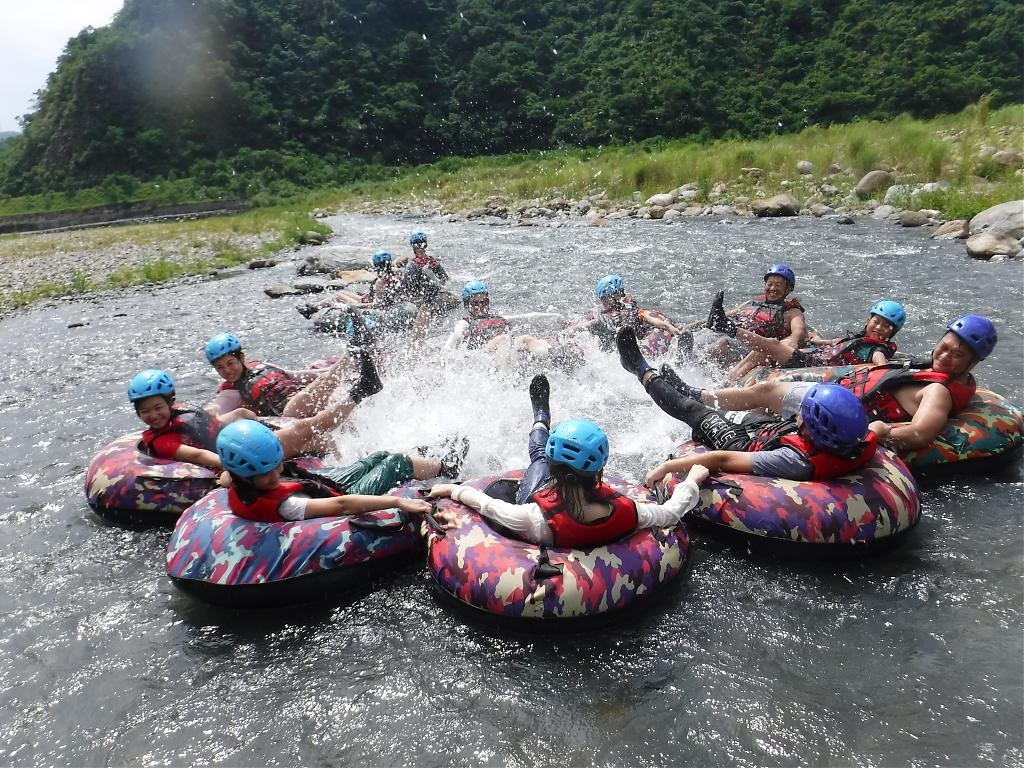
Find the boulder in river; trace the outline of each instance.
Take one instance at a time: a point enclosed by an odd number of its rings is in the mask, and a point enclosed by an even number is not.
[[[979,213],[970,220],[969,231],[971,236],[984,232],[1004,234],[1018,240],[1024,237],[1024,200],[1014,200],[991,207]]]
[[[1009,257],[1015,257],[1021,253],[1021,246],[1018,240],[1006,234],[994,232],[982,232],[969,237],[965,244],[968,253],[972,258],[981,259],[989,259],[994,256],[1001,255]]]
[[[929,220],[928,215],[921,211],[902,211],[899,215],[899,222],[902,227],[919,227],[928,224]]]
[[[965,239],[969,236],[967,220],[960,219],[948,221],[939,226],[932,235],[932,239],[941,239],[946,240],[961,239]]]
[[[293,296],[300,295],[302,292],[291,286],[286,284],[275,284],[264,289],[264,293],[271,298],[279,298],[287,296]]]

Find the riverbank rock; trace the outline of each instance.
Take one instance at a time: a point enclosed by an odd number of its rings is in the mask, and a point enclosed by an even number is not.
[[[676,199],[675,195],[671,193],[662,193],[651,196],[645,201],[645,205],[651,208],[657,207],[662,208],[666,208],[674,203]]]
[[[805,160],[801,160],[796,163],[796,168],[799,173],[803,175],[810,175],[813,171],[813,164],[809,161]]]
[[[891,205],[884,204],[875,207],[871,214],[872,218],[879,220],[884,220],[894,215],[897,210]]]
[[[926,212],[920,211],[908,211],[906,210],[899,213],[899,222],[902,227],[918,227],[923,226],[929,223],[929,218]]]
[[[1015,257],[1021,253],[1021,246],[1018,240],[1006,234],[991,232],[982,232],[969,237],[965,244],[968,253],[972,258],[981,259],[988,259],[1000,255],[1008,257]]]
[[[865,199],[882,190],[887,188],[893,184],[893,177],[889,172],[882,170],[872,170],[863,176],[858,182],[855,187],[854,192],[858,198]]]
[[[809,211],[814,217],[819,218],[836,213],[835,209],[822,203],[816,203],[809,206]]]
[[[326,236],[316,231],[308,231],[303,234],[303,240],[306,245],[323,245],[326,241]]]
[[[298,275],[303,276],[318,274],[332,274],[339,271],[364,268],[373,253],[370,248],[354,246],[330,246],[319,249],[317,253],[308,255],[298,267]]]
[[[753,201],[750,207],[756,217],[766,217],[794,216],[798,214],[801,207],[799,201],[789,193],[782,193],[766,199]]]
[[[912,198],[913,193],[915,189],[913,185],[901,184],[894,184],[886,190],[882,203],[899,207],[907,205]]]
[[[966,239],[969,235],[967,220],[961,220],[948,221],[939,226],[936,231],[931,235],[932,239],[942,239],[946,240],[961,239]]]
[[[296,296],[301,294],[302,292],[287,284],[275,284],[264,289],[264,293],[271,298],[279,298],[287,296]]]
[[[979,213],[970,220],[968,233],[972,236],[985,232],[1003,234],[1019,241],[1024,235],[1024,200],[1014,200],[994,206]]]

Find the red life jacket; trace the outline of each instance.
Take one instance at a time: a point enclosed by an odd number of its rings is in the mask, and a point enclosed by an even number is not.
[[[811,479],[816,481],[833,479],[854,472],[864,466],[875,454],[878,444],[878,436],[870,430],[851,456],[839,456],[820,449],[800,435],[795,418],[791,418],[767,425],[751,442],[747,448],[748,452],[772,450],[785,446],[795,449],[812,467],[813,471]]]
[[[858,369],[834,382],[849,389],[861,400],[870,419],[894,423],[908,421],[912,419],[893,394],[894,390],[907,385],[918,383],[922,384],[939,383],[944,385],[950,393],[952,400],[951,416],[962,410],[976,393],[976,381],[969,375],[967,383],[956,380],[952,376],[927,369],[917,370],[901,366],[876,366],[871,368]]]
[[[478,348],[495,338],[509,332],[509,324],[504,318],[490,314],[476,317],[468,315],[462,318],[469,324],[464,337],[467,347],[471,349]]]
[[[612,506],[612,513],[602,520],[588,523],[576,520],[569,512],[554,486],[541,489],[531,496],[531,500],[538,504],[552,532],[554,546],[569,548],[587,548],[612,542],[636,530],[638,523],[638,515],[635,502],[601,482],[594,489],[593,497],[597,501],[608,503]]]
[[[304,387],[281,368],[258,361],[245,364],[245,369],[241,377],[235,382],[223,382],[219,390],[235,389],[239,391],[244,405],[262,416],[281,416],[288,400]]]
[[[216,437],[221,427],[218,421],[203,410],[185,407],[171,409],[171,419],[166,426],[158,430],[146,429],[143,433],[141,439],[143,450],[153,456],[153,443],[158,437],[168,434],[174,434],[180,436],[181,444],[216,452]]]
[[[314,498],[326,498],[342,494],[325,484],[310,480],[288,480],[280,483],[276,488],[260,494],[253,502],[247,502],[242,499],[234,485],[229,488],[228,494],[230,510],[236,515],[252,521],[270,523],[287,522],[278,512],[283,501],[293,495],[301,493]]]
[[[794,298],[773,302],[766,301],[764,294],[754,297],[752,302],[740,308],[733,318],[737,326],[761,336],[768,338],[785,339],[789,334],[788,326],[785,317],[785,313],[796,308],[803,313],[804,309],[798,300]]]
[[[872,356],[875,351],[881,351],[887,359],[892,357],[896,350],[896,343],[859,335],[842,339],[829,344],[807,350],[806,354],[810,365],[828,366],[853,365],[872,362]]]

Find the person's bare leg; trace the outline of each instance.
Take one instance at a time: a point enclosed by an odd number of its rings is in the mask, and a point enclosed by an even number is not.
[[[344,379],[348,377],[354,366],[352,358],[345,356],[290,399],[283,410],[282,415],[299,418],[308,418],[315,415],[326,407],[331,396]]]
[[[727,374],[727,378],[734,381],[744,376],[748,373],[769,363],[769,358],[765,353],[758,351],[751,351],[732,368]]]
[[[413,478],[421,480],[436,477],[440,475],[441,463],[439,459],[432,457],[414,456],[410,456],[413,474]]]
[[[726,410],[749,410],[763,408],[779,413],[782,408],[782,403],[786,394],[794,384],[789,382],[770,381],[759,383],[751,387],[741,388],[726,388],[715,390],[704,389],[701,393],[701,401],[707,405]]]
[[[330,453],[336,449],[332,435],[333,431],[345,421],[355,407],[355,403],[347,398],[329,406],[313,417],[299,419],[281,428],[276,434],[281,444],[285,457],[290,458],[307,453]]]

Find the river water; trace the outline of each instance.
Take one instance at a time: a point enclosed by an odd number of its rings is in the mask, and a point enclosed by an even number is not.
[[[314,334],[288,301],[265,298],[262,287],[295,274],[293,266],[85,301],[55,303],[0,322],[3,506],[0,515],[0,765],[459,765],[526,766],[1024,765],[1022,588],[1024,483],[1019,467],[995,478],[952,479],[924,491],[924,520],[902,546],[883,556],[848,564],[813,566],[754,557],[698,539],[690,574],[665,603],[627,623],[567,638],[519,636],[471,626],[436,602],[423,568],[414,566],[326,606],[286,612],[238,613],[207,607],[178,592],[165,575],[166,530],[127,531],[98,520],[85,504],[80,482],[89,459],[105,442],[137,427],[124,395],[128,378],[143,367],[165,367],[176,373],[180,400],[205,402],[217,384],[200,351],[206,338],[221,329],[237,332],[252,355],[294,367],[337,350],[337,341]],[[882,297],[904,302],[910,321],[898,338],[902,350],[925,354],[948,321],[971,310],[996,318],[1000,347],[975,370],[982,385],[1024,402],[1022,263],[971,262],[960,244],[932,242],[925,233],[869,221],[846,227],[816,220],[690,220],[678,225],[618,221],[602,227],[516,227],[387,218],[340,217],[330,220],[340,242],[369,246],[403,241],[411,229],[426,229],[457,283],[477,277],[490,281],[495,310],[510,314],[538,310],[572,316],[590,307],[595,279],[614,269],[641,302],[682,320],[705,316],[713,291],[725,286],[729,302],[756,291],[767,263],[791,263],[812,324],[831,333],[863,325],[866,308]],[[342,441],[351,456],[380,447],[405,449],[458,430],[471,438],[466,477],[523,464],[530,417],[525,373],[498,369],[479,357],[441,361],[435,350],[452,317],[421,350],[394,356],[383,392],[361,406]],[[586,415],[606,425],[612,444],[611,470],[636,480],[688,434],[686,428],[660,413],[612,357],[596,355],[574,376],[552,373],[554,418]],[[683,373],[705,383],[709,372],[688,367]]]

